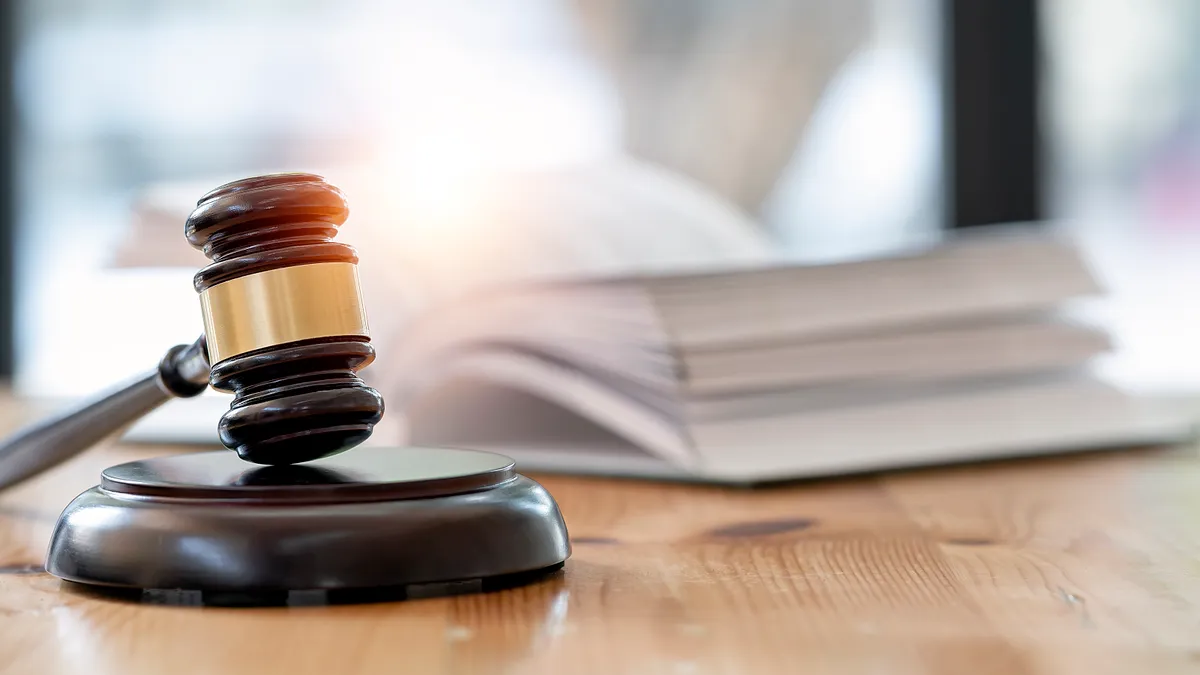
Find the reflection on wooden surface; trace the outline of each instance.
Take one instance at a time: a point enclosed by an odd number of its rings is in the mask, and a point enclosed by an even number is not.
[[[265,609],[157,607],[71,592],[38,569],[56,512],[109,464],[166,450],[117,447],[95,451],[0,498],[0,673],[159,673],[163,672],[414,673],[690,673],[897,672],[901,673],[1190,672],[1200,667],[1200,469],[1193,449],[1135,451],[808,483],[753,491],[560,477],[541,478],[561,503],[575,541],[575,552],[564,571],[534,585],[487,594],[367,605]]]

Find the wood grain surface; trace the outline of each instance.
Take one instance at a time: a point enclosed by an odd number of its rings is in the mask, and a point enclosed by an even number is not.
[[[485,594],[362,605],[279,608],[165,607],[95,596],[59,582],[39,568],[58,511],[108,464],[179,449],[116,446],[94,450],[58,470],[0,495],[0,673],[190,673],[629,673],[1153,673],[1200,672],[1200,465],[1195,448],[1152,449],[922,471],[746,490],[552,476],[539,477],[563,506],[575,549],[563,571],[535,585]]]

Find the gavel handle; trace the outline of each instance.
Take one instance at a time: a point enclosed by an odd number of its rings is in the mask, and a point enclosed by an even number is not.
[[[210,371],[203,336],[191,345],[178,345],[170,349],[161,361],[157,369],[131,382],[73,408],[32,425],[18,432],[0,444],[0,491],[46,470],[74,456],[121,430],[172,398],[196,396],[207,388]]]

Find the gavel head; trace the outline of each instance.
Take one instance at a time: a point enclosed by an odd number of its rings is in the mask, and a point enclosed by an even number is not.
[[[186,238],[212,261],[195,275],[194,286],[200,295],[213,388],[235,393],[230,410],[223,415],[218,428],[222,442],[247,461],[270,465],[294,464],[338,453],[366,440],[383,414],[383,398],[356,374],[374,359],[357,273],[358,256],[352,247],[332,240],[349,214],[344,194],[320,177],[309,174],[278,174],[245,179],[224,185],[203,196],[186,222]]]

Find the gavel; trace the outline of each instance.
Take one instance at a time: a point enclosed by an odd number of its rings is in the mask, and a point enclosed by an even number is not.
[[[185,238],[212,261],[193,278],[202,309],[204,335],[190,346],[175,346],[162,358],[156,370],[117,391],[22,432],[0,447],[0,489],[67,459],[121,429],[173,397],[192,397],[211,387],[235,394],[229,408],[217,426],[220,440],[243,459],[258,464],[289,465],[326,457],[356,446],[368,438],[385,410],[382,397],[356,374],[374,360],[357,270],[358,257],[353,247],[332,240],[350,212],[344,194],[317,175],[297,173],[250,178],[226,184],[203,196],[185,223]]]
[[[318,175],[289,172],[230,182],[202,196],[184,225],[185,238],[211,261],[195,275],[205,332],[194,344],[173,346],[150,374],[22,431],[0,445],[0,489],[38,474],[112,435],[173,397],[197,396],[209,386],[234,394],[217,426],[225,451],[166,456],[106,468],[98,485],[78,496],[59,517],[47,555],[47,571],[71,582],[148,590],[186,589],[201,593],[311,592],[490,581],[560,568],[570,552],[565,525],[556,503],[541,485],[517,473],[508,457],[475,449],[359,447],[383,416],[384,399],[357,375],[374,360],[354,248],[333,240],[350,213],[344,194]]]

